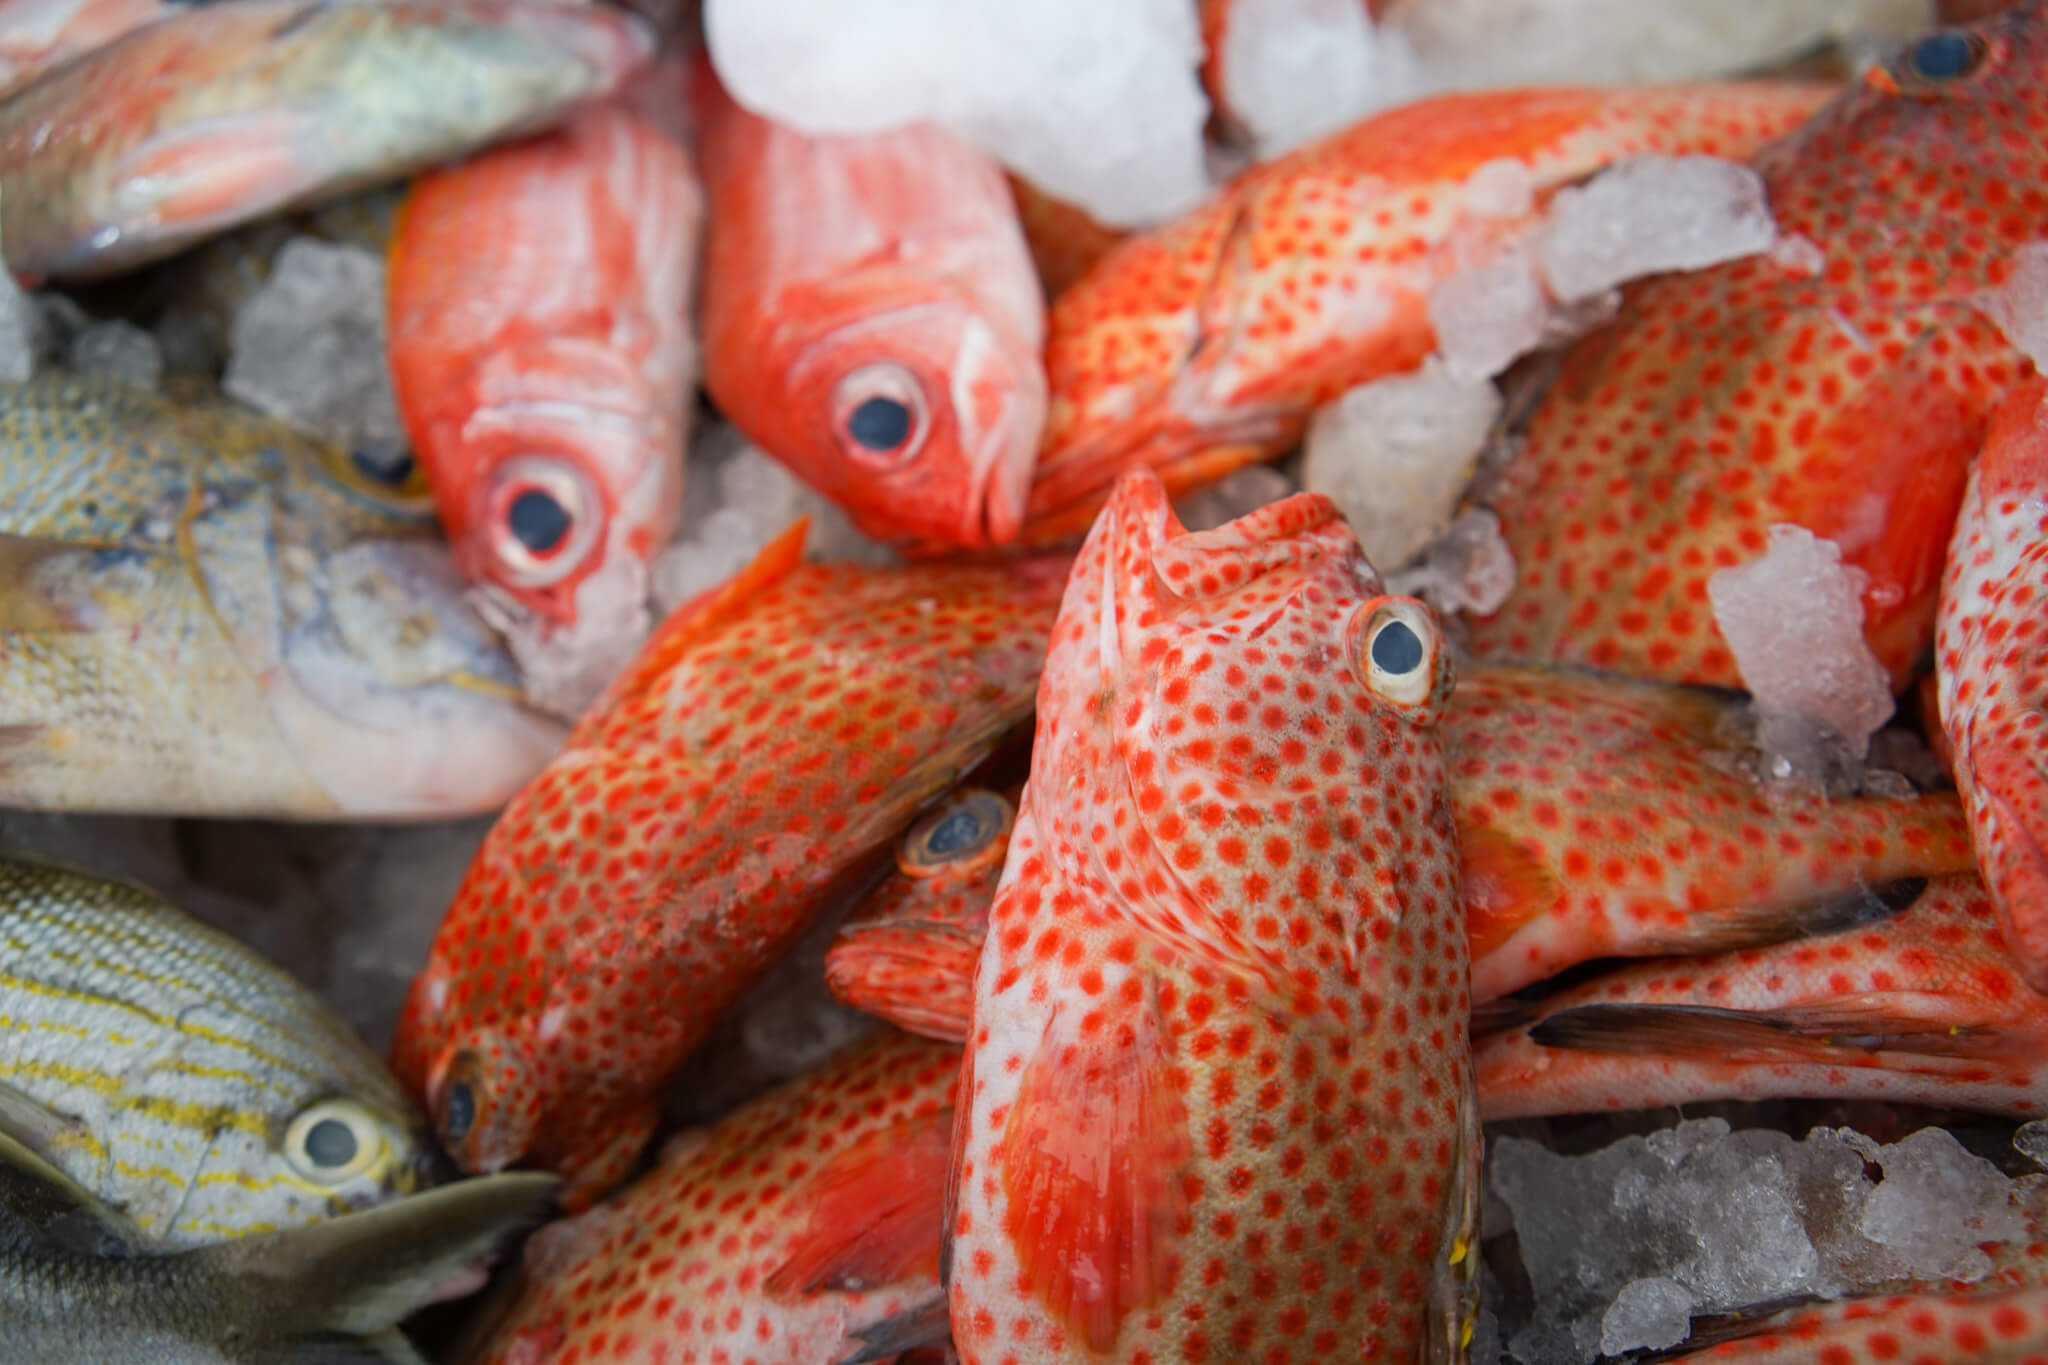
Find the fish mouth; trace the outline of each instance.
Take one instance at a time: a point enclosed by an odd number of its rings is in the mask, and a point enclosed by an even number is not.
[[[961,536],[967,545],[1005,545],[1014,540],[1023,523],[1046,419],[1048,390],[1042,363],[1029,349],[1007,343],[985,319],[968,318],[953,362],[951,399],[971,477]]]

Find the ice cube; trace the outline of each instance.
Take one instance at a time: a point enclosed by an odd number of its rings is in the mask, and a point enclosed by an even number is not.
[[[1176,501],[1176,510],[1184,526],[1190,530],[1203,530],[1217,527],[1297,491],[1295,483],[1276,466],[1259,464],[1240,468],[1216,482],[1190,491]]]
[[[1777,237],[1761,176],[1748,165],[1712,157],[1650,155],[1619,162],[1583,186],[1563,189],[1552,200],[1541,234],[1541,259],[1552,293],[1566,301],[1591,297],[1630,279],[1657,272],[1696,269],[1769,250]]]
[[[2016,1131],[2012,1140],[2015,1149],[2039,1167],[2048,1170],[2048,1120],[2036,1120],[2023,1125]]]
[[[1203,50],[1196,9],[1185,0],[1044,0],[1027,6],[992,0],[706,0],[703,23],[713,64],[737,103],[810,134],[879,132],[928,119],[975,143],[1054,197],[1075,203],[1107,226],[1146,225],[1194,207],[1208,191],[1202,130],[1209,110],[1196,75]]]
[[[1697,1301],[1691,1291],[1669,1278],[1653,1277],[1625,1284],[1600,1320],[1600,1352],[1610,1356],[1641,1348],[1659,1349],[1679,1344],[1690,1335],[1692,1305]]]
[[[1366,6],[1355,0],[1235,0],[1228,6],[1218,63],[1223,100],[1250,140],[1255,157],[1265,161],[1355,121],[1373,109],[1404,100],[1422,89],[1425,78],[1403,34],[1376,26]]]
[[[154,389],[159,385],[165,368],[165,360],[152,333],[128,321],[113,319],[92,322],[78,331],[70,341],[68,363],[73,371],[86,375],[100,375],[121,380],[136,387]]]
[[[2026,1224],[2010,1197],[2011,1182],[1989,1161],[1970,1153],[1947,1131],[1929,1126],[1878,1152],[1884,1180],[1864,1203],[1860,1229],[1867,1238],[1898,1253],[1914,1276],[1977,1280],[1990,1271],[1990,1261],[1978,1244],[2025,1236]]]
[[[1490,379],[1545,342],[1551,330],[1552,307],[1539,276],[1534,252],[1519,242],[1485,262],[1447,276],[1434,287],[1427,298],[1427,311],[1436,336],[1438,352],[1452,377],[1466,383]]]
[[[635,656],[655,624],[649,602],[652,580],[651,567],[630,555],[612,555],[577,586],[575,620],[567,624],[541,619],[490,586],[480,586],[469,595],[476,612],[502,637],[518,668],[525,697],[533,705],[571,722],[579,718]]]
[[[1349,520],[1370,560],[1384,571],[1404,564],[1448,526],[1502,404],[1490,381],[1460,379],[1442,362],[1434,358],[1419,369],[1358,386],[1315,412],[1307,431],[1303,481],[1305,488],[1331,496]]]
[[[0,269],[0,381],[17,383],[27,381],[34,373],[38,362],[43,332],[42,314],[35,301],[21,289],[10,272]]]
[[[222,389],[240,402],[337,443],[402,442],[406,437],[396,406],[385,353],[384,268],[381,257],[363,248],[296,235],[279,250],[267,279],[234,319]]]
[[[1441,612],[1468,611],[1483,615],[1497,610],[1514,588],[1517,568],[1497,515],[1488,509],[1476,509],[1463,513],[1407,567],[1386,575],[1390,591],[1424,598]]]
[[[2039,242],[2020,247],[2011,254],[2010,272],[2002,285],[1983,296],[1984,312],[2001,328],[2012,345],[2027,355],[2039,372],[2048,373],[2048,242]]]
[[[1707,588],[1718,625],[1758,712],[1758,740],[1775,776],[1804,776],[1832,787],[1853,779],[1867,756],[1870,737],[1894,713],[1894,703],[1887,674],[1871,652],[1863,633],[1862,572],[1843,564],[1839,547],[1801,526],[1773,525],[1766,553],[1751,563],[1715,572]]]

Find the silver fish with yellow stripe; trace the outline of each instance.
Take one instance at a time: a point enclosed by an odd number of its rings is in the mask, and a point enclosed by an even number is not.
[[[151,1246],[185,1247],[309,1224],[395,1199],[425,1183],[433,1149],[424,1122],[382,1063],[327,1006],[286,972],[138,885],[101,879],[39,860],[0,857],[0,1127],[124,1216]]]
[[[418,473],[353,457],[193,386],[178,397],[56,373],[0,388],[0,806],[72,811],[279,818],[409,819],[481,813],[505,802],[558,748],[564,727],[526,704],[517,667],[467,603]]]

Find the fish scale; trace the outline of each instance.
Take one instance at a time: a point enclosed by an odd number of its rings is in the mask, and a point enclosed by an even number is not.
[[[955,1342],[966,1365],[1042,1365],[1053,1361],[1463,1359],[1475,1309],[1479,1146],[1466,1049],[1467,986],[1444,758],[1434,728],[1451,688],[1450,661],[1427,607],[1384,591],[1331,502],[1298,494],[1209,533],[1184,532],[1157,477],[1139,470],[1122,481],[1075,564],[1043,673],[1032,762],[979,965],[955,1139],[945,1258]],[[1396,624],[1414,649],[1391,675],[1374,659]]]
[[[42,1152],[72,1177],[120,1209],[147,1237],[171,1247],[301,1225],[393,1198],[418,1185],[429,1152],[422,1120],[378,1058],[319,999],[235,940],[202,926],[145,889],[19,859],[0,859],[0,1081],[60,1120]],[[323,1182],[287,1155],[290,1121],[316,1104],[338,1098],[353,1107],[347,1124],[365,1146],[363,1169]],[[14,1098],[0,1090],[0,1127],[20,1126]]]
[[[564,1202],[579,1210],[623,1176],[654,1127],[656,1092],[717,1019],[820,910],[836,879],[880,846],[1027,717],[1065,564],[1060,558],[891,570],[801,563],[801,523],[733,580],[678,609],[573,731],[559,756],[508,805],[471,863],[400,1017],[393,1055],[402,1081],[426,1099],[446,1144],[466,1170],[495,1170],[523,1158],[571,1177]]]
[[[1711,574],[1761,556],[1773,524],[1795,523],[1839,544],[1845,564],[1864,573],[1864,635],[1897,684],[1905,682],[1930,647],[1944,552],[1970,466],[1993,408],[2028,363],[1977,307],[2009,275],[2014,250],[2037,239],[2048,208],[2048,17],[2039,3],[2022,3],[1969,30],[1979,64],[1951,80],[1917,75],[1913,47],[1851,87],[1807,124],[1754,157],[1780,236],[1799,247],[1631,285],[1616,319],[1569,350],[1490,502],[1518,567],[1516,584],[1500,609],[1471,622],[1475,657],[1580,663],[1652,679],[1742,685],[1707,595]]]

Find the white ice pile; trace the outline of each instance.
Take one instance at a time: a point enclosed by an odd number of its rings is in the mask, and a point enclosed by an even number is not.
[[[1387,106],[1423,92],[1431,84],[1414,50],[1399,29],[1376,24],[1360,0],[1235,0],[1228,9],[1219,58],[1220,85],[1232,115],[1249,141],[1254,159],[1270,159]]]
[[[1865,574],[1843,563],[1839,546],[1798,525],[1773,525],[1765,553],[1747,564],[1718,571],[1709,579],[1708,593],[1716,621],[1756,706],[1757,742],[1766,757],[1767,777],[1813,779],[1831,787],[1857,772],[1867,756],[1870,738],[1895,711],[1888,676],[1869,648],[1863,632]]]
[[[234,317],[222,389],[236,400],[338,444],[400,450],[407,441],[393,392],[385,348],[383,260],[370,250],[297,235],[280,248],[265,282]]]
[[[705,422],[693,438],[686,475],[683,517],[677,536],[654,562],[652,595],[657,616],[666,616],[686,600],[729,579],[802,515],[811,519],[806,545],[808,559],[884,565],[896,561],[894,551],[863,536],[838,507],[796,477],[725,422]]]
[[[703,19],[709,51],[722,82],[742,106],[810,134],[873,133],[924,121],[936,122],[974,143],[1053,196],[1076,203],[1109,226],[1141,226],[1195,206],[1209,190],[1202,146],[1208,103],[1196,76],[1203,52],[1195,6],[1186,0],[847,0],[706,0]]]
[[[1941,1128],[1925,1128],[1887,1146],[1849,1129],[1815,1128],[1802,1142],[1771,1128],[1732,1131],[1724,1119],[1693,1120],[1581,1156],[1562,1156],[1532,1141],[1505,1136],[1489,1142],[1491,1188],[1510,1212],[1535,1302],[1535,1319],[1510,1335],[1506,1350],[1521,1365],[1585,1365],[1599,1355],[1675,1345],[1689,1334],[1691,1318],[1801,1295],[1844,1296],[1907,1279],[1982,1279],[1992,1264],[1978,1245],[2028,1235],[2018,1198],[2035,1176],[2012,1181]]]

